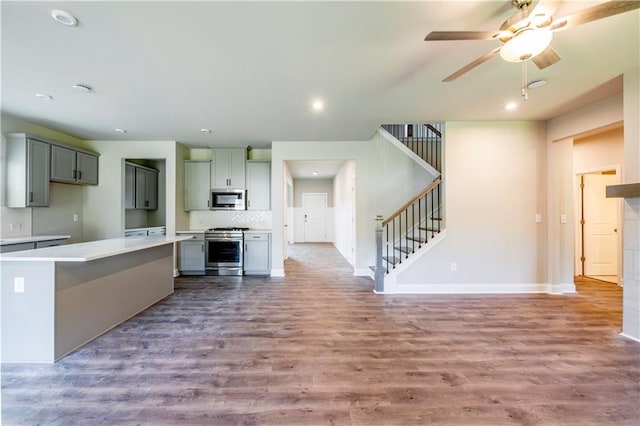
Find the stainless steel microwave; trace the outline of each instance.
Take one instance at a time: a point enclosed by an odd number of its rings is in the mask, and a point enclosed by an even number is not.
[[[246,210],[246,196],[247,192],[246,189],[220,188],[211,189],[210,202],[210,210]]]

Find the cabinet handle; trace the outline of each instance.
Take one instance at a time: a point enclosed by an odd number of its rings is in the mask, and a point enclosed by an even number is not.
[[[81,180],[81,178],[82,174],[80,170],[78,171],[78,175],[77,179],[80,180]]]
[[[210,207],[210,200],[207,200],[207,206]]]
[[[73,178],[74,180],[77,179],[77,170],[73,170]]]
[[[29,192],[29,202],[33,202],[33,192]]]

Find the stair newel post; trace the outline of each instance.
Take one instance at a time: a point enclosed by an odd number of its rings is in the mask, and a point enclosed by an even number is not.
[[[383,222],[384,218],[380,215],[377,215],[375,219],[376,223],[376,229],[375,233],[376,243],[376,265],[374,275],[375,273],[375,292],[384,292],[384,270],[382,264],[382,252]]]

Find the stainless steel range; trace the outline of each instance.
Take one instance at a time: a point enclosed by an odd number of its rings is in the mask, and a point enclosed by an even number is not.
[[[208,229],[205,233],[205,270],[207,275],[243,275],[243,231],[249,228],[233,228],[214,228]]]

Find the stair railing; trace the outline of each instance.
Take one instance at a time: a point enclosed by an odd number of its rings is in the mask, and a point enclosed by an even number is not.
[[[420,248],[441,231],[441,195],[441,177],[439,176],[431,184],[385,219],[381,216],[376,216],[376,264],[374,269],[375,289],[379,292],[384,291],[384,276],[394,269],[413,252]]]
[[[382,125],[382,127],[422,159],[428,163],[438,171],[442,173],[442,123],[433,123],[431,124],[390,124]]]

